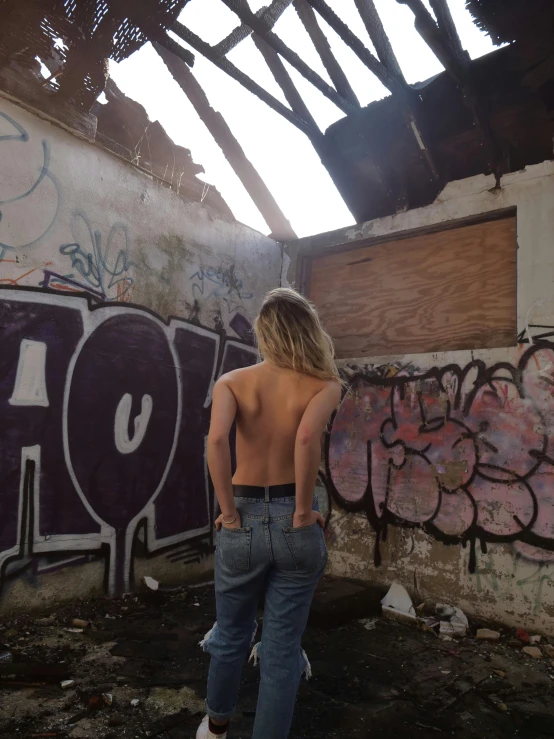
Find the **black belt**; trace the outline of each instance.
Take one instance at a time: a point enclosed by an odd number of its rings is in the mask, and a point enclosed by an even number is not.
[[[233,485],[233,489],[235,497],[254,498],[264,500],[266,488],[263,486],[241,485]],[[270,500],[278,498],[294,497],[296,493],[296,487],[294,482],[287,484],[268,486]]]

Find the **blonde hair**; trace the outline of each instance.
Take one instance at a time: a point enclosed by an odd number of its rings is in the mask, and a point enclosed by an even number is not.
[[[259,350],[262,357],[279,367],[289,369],[324,380],[341,380],[335,363],[333,342],[329,335],[324,331],[315,307],[310,301],[294,290],[286,288],[277,288],[269,292],[266,296],[254,325]]]

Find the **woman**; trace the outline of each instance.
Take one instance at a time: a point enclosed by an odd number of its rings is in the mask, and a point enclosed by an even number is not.
[[[217,622],[201,644],[211,655],[207,694],[207,714],[197,733],[197,739],[226,739],[230,717],[235,710],[242,670],[257,629],[255,618],[261,594],[265,595],[262,640],[253,650],[255,661],[260,660],[261,677],[253,739],[287,739],[301,675],[310,668],[300,644],[316,585],[326,566],[327,553],[323,535],[324,520],[318,511],[314,491],[320,461],[322,433],[341,396],[341,386],[333,355],[332,342],[322,328],[314,307],[301,295],[290,289],[276,289],[267,294],[254,327],[263,361],[255,366],[240,369],[220,377],[214,388],[207,458],[221,513],[217,520],[215,578]],[[229,432],[236,421],[236,471],[232,478]]]

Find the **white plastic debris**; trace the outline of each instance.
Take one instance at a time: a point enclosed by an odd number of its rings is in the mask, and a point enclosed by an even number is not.
[[[462,610],[454,606],[439,603],[436,607],[436,613],[440,620],[440,625],[439,629],[441,635],[456,636],[462,637],[465,636],[469,627],[469,622]]]
[[[416,611],[412,601],[408,593],[404,587],[398,583],[393,582],[388,592],[381,602],[382,606],[383,615],[396,620],[417,621]]]
[[[60,683],[62,690],[66,690],[74,686],[74,680],[64,680]]]
[[[136,707],[139,705],[140,701],[138,698],[133,698],[130,703],[132,707]]]
[[[150,589],[156,592],[159,588],[159,582],[156,580],[148,576],[144,576],[143,579],[144,584]]]
[[[108,706],[112,706],[113,702],[113,695],[109,693],[103,693],[102,696],[104,703]]]
[[[359,623],[367,630],[375,630],[378,619],[376,618],[367,618],[365,619],[361,619],[357,622]]]
[[[81,628],[66,628],[65,631],[71,633],[83,633],[85,629]]]

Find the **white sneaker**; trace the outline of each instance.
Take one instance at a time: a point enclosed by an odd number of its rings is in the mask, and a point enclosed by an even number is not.
[[[209,729],[209,717],[205,716],[200,725],[197,731],[196,739],[227,739],[227,732],[217,735],[212,733]]]

